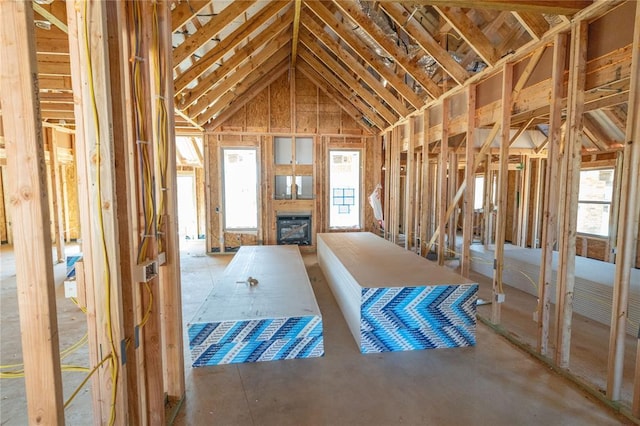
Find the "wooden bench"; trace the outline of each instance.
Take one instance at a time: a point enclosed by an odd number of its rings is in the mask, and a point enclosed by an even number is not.
[[[476,302],[478,285],[451,271],[370,233],[326,233],[317,235],[318,253],[318,262],[341,309],[348,325],[362,353],[371,353],[436,348],[444,348],[470,346],[475,344],[476,312]]]
[[[324,355],[322,317],[297,246],[243,246],[236,254],[188,326],[190,349],[194,367],[223,364],[315,357]]]

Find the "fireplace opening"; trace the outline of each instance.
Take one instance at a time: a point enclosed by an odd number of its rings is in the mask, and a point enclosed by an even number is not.
[[[294,244],[301,245],[311,245],[311,214],[289,213],[282,213],[277,215],[277,243],[280,245]]]

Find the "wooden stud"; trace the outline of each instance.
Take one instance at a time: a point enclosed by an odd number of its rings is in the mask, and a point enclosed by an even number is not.
[[[452,212],[446,215],[447,225],[447,245],[445,249],[451,258],[456,254],[456,245],[458,210],[459,196],[457,201],[453,201],[456,196],[458,177],[458,156],[455,151],[456,150],[449,149],[448,170],[448,200],[450,200],[449,210],[453,207]]]
[[[564,193],[563,202],[560,207],[562,213],[562,220],[560,224],[560,234],[556,314],[556,320],[557,328],[555,362],[562,368],[568,368],[570,354],[571,324],[575,277],[575,264],[579,178],[581,161],[582,137],[583,133],[582,129],[584,106],[584,96],[588,31],[588,24],[584,20],[572,24],[571,36],[572,40],[568,90],[569,96],[567,122],[567,139],[564,156],[565,164],[563,168],[564,176],[562,189]]]
[[[442,102],[442,132],[438,168],[438,227],[440,231],[438,235],[438,240],[437,255],[439,265],[444,265],[445,251],[445,231],[447,222],[446,211],[448,197],[447,196],[448,189],[447,180],[448,173],[454,173],[454,170],[447,170],[449,145],[448,140],[449,107],[450,99],[445,97]],[[450,180],[453,177],[449,176]]]
[[[530,192],[532,184],[531,164],[531,160],[527,155],[521,156],[521,163],[524,167],[518,172],[522,173],[519,191],[519,205],[517,211],[517,239],[516,244],[525,248],[527,247],[527,237],[529,220],[530,198]]]
[[[27,416],[29,424],[64,424],[64,416],[54,276],[51,255],[51,242],[45,170],[44,148],[38,97],[33,10],[29,2],[0,2],[0,98],[4,123],[4,139],[7,152],[8,202],[11,206],[14,238],[16,277],[27,403]]]
[[[405,249],[410,250],[415,248],[415,231],[414,227],[415,219],[414,215],[415,201],[415,195],[416,177],[414,168],[415,156],[415,135],[414,131],[415,125],[415,117],[411,117],[405,126],[405,133],[408,137],[407,159],[405,166],[406,173],[405,176],[405,196],[404,217],[403,224],[405,236]]]
[[[467,120],[466,151],[465,182],[468,184],[464,194],[463,214],[464,212],[462,249],[461,264],[461,274],[466,277],[469,277],[471,266],[471,247],[474,232],[473,227],[475,189],[475,178],[476,164],[474,143],[475,137],[476,86],[472,85],[468,87],[467,96]]]
[[[611,203],[611,207],[609,229],[609,236],[608,243],[611,248],[616,247],[618,236],[618,222],[619,212],[622,181],[621,177],[624,163],[624,151],[616,153],[616,159],[614,165],[614,170],[619,172],[614,172],[613,198]],[[611,263],[615,263],[616,254],[614,250],[610,249],[606,261]]]
[[[162,333],[162,361],[164,376],[164,392],[171,400],[181,400],[185,394],[184,364],[180,262],[178,239],[178,216],[177,181],[175,157],[169,154],[176,151],[174,114],[166,113],[165,129],[157,127],[159,131],[165,131],[166,173],[165,187],[158,190],[164,192],[166,218],[161,230],[164,234],[164,245],[165,263],[159,267],[160,301],[159,299]],[[158,21],[157,48],[159,75],[166,77],[157,83],[158,94],[152,89],[151,96],[158,101],[153,104],[158,106],[162,101],[166,112],[174,111],[173,98],[172,63],[171,20],[170,2],[164,1],[153,4]],[[195,139],[190,138],[202,165],[203,158]],[[158,120],[158,108],[154,108],[153,115]]]
[[[635,265],[638,231],[639,206],[640,202],[638,177],[640,173],[640,96],[640,12],[640,4],[636,4],[634,33],[632,47],[633,52],[632,56],[631,75],[636,77],[631,79],[628,103],[623,166],[621,180],[621,186],[618,221],[618,239],[616,247],[616,265],[610,336],[607,384],[607,396],[614,401],[620,399],[623,379],[623,372],[628,302],[631,270]],[[640,415],[640,353],[636,352],[636,368],[634,374],[634,388],[632,410],[634,415]],[[640,348],[640,338],[636,346]]]
[[[64,228],[63,217],[61,210],[63,208],[62,193],[60,186],[60,165],[58,160],[57,147],[57,132],[51,128],[50,149],[50,170],[52,206],[55,241],[57,259],[57,263],[61,263],[65,261]]]
[[[492,155],[488,154],[485,159],[484,178],[484,184],[483,193],[484,191],[483,204],[484,237],[483,241],[484,247],[487,251],[493,242],[493,222],[492,218],[493,214],[493,201],[494,197],[493,190],[494,173],[491,169],[492,159]]]
[[[553,249],[557,238],[557,226],[559,195],[557,190],[559,167],[561,155],[561,130],[562,124],[560,99],[563,95],[563,86],[568,38],[566,34],[558,34],[555,38],[553,55],[552,76],[551,111],[549,126],[549,141],[547,147],[548,155],[546,165],[542,221],[541,248],[541,258],[538,289],[537,324],[537,348],[541,355],[549,356],[549,323],[551,299],[550,288],[551,290]]]
[[[502,91],[502,111],[500,147],[500,167],[498,175],[497,198],[496,230],[495,234],[494,265],[492,296],[493,295],[491,321],[495,324],[499,324],[501,315],[501,306],[504,297],[503,280],[504,258],[504,248],[506,228],[507,212],[508,159],[509,155],[510,127],[513,83],[513,64],[507,63],[503,68]]]
[[[431,186],[430,181],[429,152],[428,138],[429,120],[429,109],[423,110],[422,123],[422,180],[420,225],[420,256],[427,257],[427,248],[426,243],[429,232],[429,224],[430,213],[429,213],[433,206],[430,196],[430,190]]]
[[[533,179],[535,183],[533,197],[533,217],[531,223],[531,233],[530,246],[533,250],[539,247],[539,239],[541,222],[541,215],[543,194],[544,188],[543,183],[542,158],[535,158],[532,160],[535,165],[535,176]]]

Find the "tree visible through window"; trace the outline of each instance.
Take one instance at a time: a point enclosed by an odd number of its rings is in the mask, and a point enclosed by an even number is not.
[[[609,236],[610,213],[613,194],[614,176],[614,169],[598,169],[596,170],[581,170],[580,175],[579,197],[577,224],[577,232],[582,233],[603,236]]]

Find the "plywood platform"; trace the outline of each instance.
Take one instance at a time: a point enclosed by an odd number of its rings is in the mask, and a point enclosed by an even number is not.
[[[285,359],[315,357],[324,355],[322,317],[297,246],[242,246],[197,312],[188,327],[191,354],[194,367],[232,363],[267,361]],[[248,281],[257,280],[253,285]]]
[[[318,234],[318,262],[342,311],[348,325],[362,353],[369,353],[421,349],[469,346],[475,344],[475,305],[478,286],[465,278],[414,254],[370,233],[336,233],[332,234]]]

